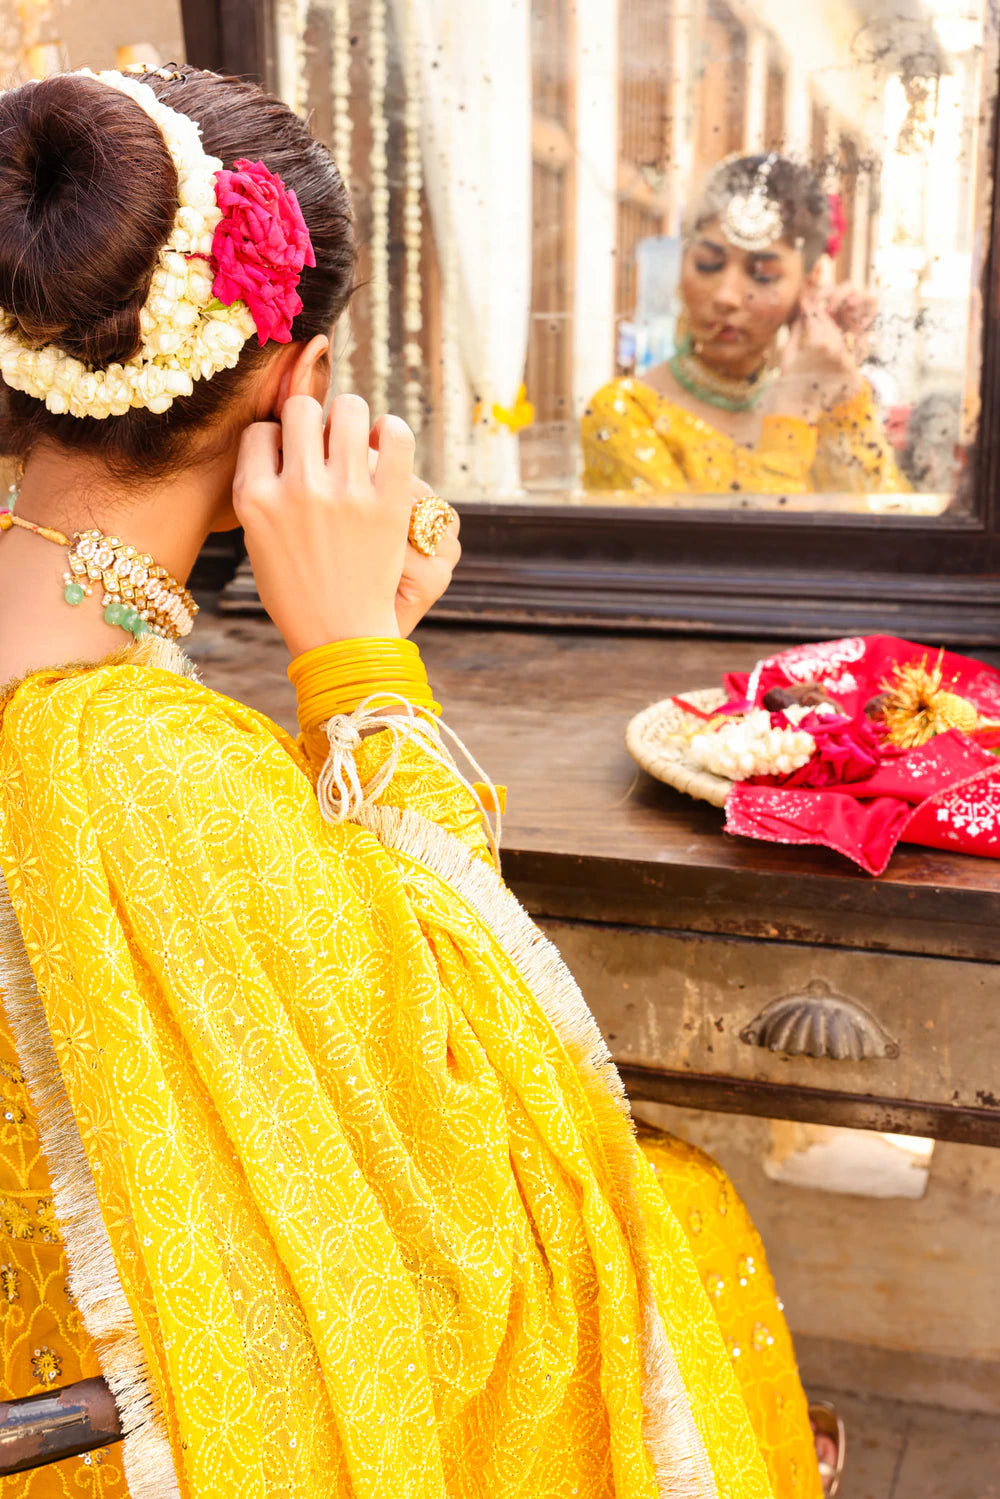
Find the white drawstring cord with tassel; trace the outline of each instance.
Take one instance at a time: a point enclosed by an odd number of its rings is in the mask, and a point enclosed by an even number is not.
[[[494,864],[499,868],[501,817],[499,796],[492,782],[455,732],[437,718],[423,718],[407,699],[382,692],[368,697],[349,714],[338,714],[322,725],[331,749],[317,782],[317,795],[322,815],[336,824],[356,819],[363,808],[374,803],[394,778],[405,743],[412,742],[453,775],[473,799],[482,816]],[[362,785],[355,758],[365,736],[377,732],[388,732],[394,740],[386,758],[368,782]],[[448,737],[486,788],[492,805],[493,820],[473,784],[462,774],[450,752],[439,743],[438,732]]]

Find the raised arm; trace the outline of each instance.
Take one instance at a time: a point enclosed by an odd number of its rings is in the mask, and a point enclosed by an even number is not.
[[[364,799],[415,811],[458,835],[477,852],[487,851],[481,808],[449,758],[436,727],[438,711],[417,648],[405,638],[447,586],[460,554],[457,517],[430,556],[407,542],[412,510],[430,491],[413,474],[414,438],[401,419],[386,416],[372,429],[367,405],[356,395],[335,398],[326,424],[319,403],[308,393],[310,372],[306,356],[296,370],[278,423],[255,423],[244,435],[233,491],[260,596],[294,657],[289,671],[298,695],[302,747],[312,768],[324,813],[333,818],[350,816]]]

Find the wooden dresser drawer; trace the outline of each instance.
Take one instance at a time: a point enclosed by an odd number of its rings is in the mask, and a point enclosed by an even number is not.
[[[1000,965],[740,939],[699,934],[548,919],[542,922],[574,973],[619,1065],[842,1093],[954,1108],[1000,1111]]]

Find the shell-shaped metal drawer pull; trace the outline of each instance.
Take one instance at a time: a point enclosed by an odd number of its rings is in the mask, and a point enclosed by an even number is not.
[[[890,1059],[898,1057],[900,1048],[870,1012],[857,1002],[835,993],[824,980],[813,980],[802,991],[775,999],[739,1035],[744,1043],[787,1055],[842,1060]]]

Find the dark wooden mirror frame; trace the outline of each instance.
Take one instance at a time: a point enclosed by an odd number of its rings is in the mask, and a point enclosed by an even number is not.
[[[1000,214],[994,193],[981,288],[983,338],[979,438],[967,481],[970,501],[963,511],[934,518],[850,514],[614,508],[589,505],[478,502],[461,505],[464,560],[445,600],[434,611],[438,619],[491,621],[512,624],[566,624],[651,631],[807,638],[881,632],[959,644],[1000,645]],[[181,0],[188,58],[199,66],[261,78],[270,76],[268,0]],[[1000,159],[996,104],[988,131],[992,182]]]

